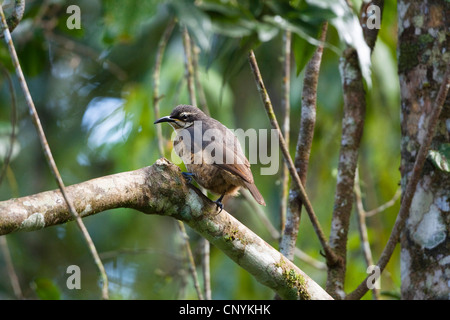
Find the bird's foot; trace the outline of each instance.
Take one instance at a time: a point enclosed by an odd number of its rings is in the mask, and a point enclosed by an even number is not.
[[[183,177],[185,178],[187,183],[190,184],[191,184],[193,176],[194,176],[194,173],[186,172],[182,172]]]
[[[223,205],[222,202],[221,202],[224,196],[223,194],[220,198],[213,202],[217,203],[216,204],[218,210],[220,208],[219,214],[223,209]]]

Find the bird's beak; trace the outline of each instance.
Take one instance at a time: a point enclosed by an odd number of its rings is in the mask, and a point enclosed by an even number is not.
[[[169,116],[164,116],[166,117],[163,117],[155,121],[154,124],[165,122],[175,122],[175,119],[174,119]]]

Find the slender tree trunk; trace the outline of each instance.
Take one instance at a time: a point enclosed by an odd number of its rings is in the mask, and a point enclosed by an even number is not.
[[[449,23],[449,2],[444,0],[426,0],[422,1],[400,0],[398,4],[398,69],[401,88],[401,183],[403,192],[412,171],[416,154],[423,140],[428,121],[428,116],[433,107],[447,67],[450,62],[449,45],[446,33]],[[401,247],[401,293],[403,299],[450,299],[449,281],[450,245],[449,237],[450,221],[449,209],[450,181],[450,173],[437,161],[439,154],[443,154],[445,148],[449,149],[450,115],[449,98],[444,104],[431,146],[428,159],[425,165],[413,199],[410,212],[400,239]]]

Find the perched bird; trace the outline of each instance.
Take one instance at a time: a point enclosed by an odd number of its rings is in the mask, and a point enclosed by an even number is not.
[[[218,121],[208,116],[198,108],[190,105],[177,105],[169,116],[158,119],[154,123],[168,122],[175,129],[174,150],[183,161],[189,172],[183,174],[190,183],[192,176],[198,184],[213,193],[220,195],[219,199],[215,201],[218,208],[223,209],[222,199],[226,195],[236,196],[241,187],[246,187],[259,204],[265,205],[265,201],[254,183],[249,161],[245,156],[235,135],[225,126]]]

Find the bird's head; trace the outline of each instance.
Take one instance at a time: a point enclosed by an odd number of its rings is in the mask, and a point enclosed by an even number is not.
[[[194,121],[199,121],[203,120],[207,117],[199,108],[189,105],[179,105],[174,108],[170,115],[161,118],[155,121],[154,124],[165,122],[167,122],[176,130],[191,127],[194,123]]]

